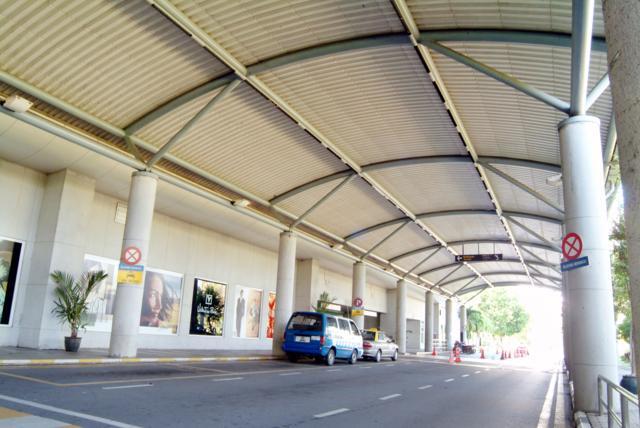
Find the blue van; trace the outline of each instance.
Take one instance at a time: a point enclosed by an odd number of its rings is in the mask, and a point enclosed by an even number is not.
[[[354,364],[363,354],[363,343],[361,334],[353,321],[347,318],[316,312],[294,312],[288,322],[282,347],[290,361],[295,362],[300,357],[306,356],[313,357],[318,361],[323,361],[330,366],[334,364],[336,358],[347,359],[350,364]]]

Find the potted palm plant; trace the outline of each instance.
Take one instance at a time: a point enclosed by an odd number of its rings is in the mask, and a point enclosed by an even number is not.
[[[80,346],[81,341],[81,337],[78,337],[78,330],[82,328],[86,325],[86,312],[88,307],[87,300],[94,288],[109,275],[102,270],[83,273],[78,282],[71,274],[57,270],[50,275],[56,286],[54,292],[55,296],[53,312],[61,323],[69,323],[72,335],[65,337],[65,350],[68,352],[77,352]]]

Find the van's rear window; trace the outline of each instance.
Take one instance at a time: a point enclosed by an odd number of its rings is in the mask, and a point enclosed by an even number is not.
[[[362,336],[364,340],[368,340],[375,341],[375,334],[374,332],[364,331],[362,332]]]
[[[287,329],[292,330],[322,330],[322,316],[314,314],[298,314],[293,317],[290,321]]]

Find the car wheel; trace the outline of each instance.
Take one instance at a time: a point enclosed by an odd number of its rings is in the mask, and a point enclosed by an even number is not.
[[[357,361],[357,355],[358,355],[356,350],[353,350],[349,360],[349,364],[355,364]]]
[[[335,351],[334,349],[330,349],[326,357],[325,358],[325,362],[327,366],[331,366],[334,364],[335,360]]]
[[[381,350],[378,350],[375,357],[375,362],[380,362],[382,357],[382,353]]]
[[[394,352],[394,353],[391,358],[392,361],[397,361],[398,359],[398,352],[397,348]]]
[[[287,353],[287,358],[290,362],[294,363],[298,361],[298,355],[291,353]]]

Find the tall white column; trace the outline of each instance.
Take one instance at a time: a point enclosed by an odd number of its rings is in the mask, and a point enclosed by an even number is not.
[[[445,329],[446,345],[448,350],[451,350],[453,347],[453,302],[450,298],[446,300],[445,313]]]
[[[283,342],[283,337],[287,323],[293,311],[295,272],[296,250],[296,236],[291,232],[282,232],[280,236],[278,258],[275,316],[272,350],[273,354],[280,355],[284,354],[281,348]]]
[[[352,306],[356,307],[358,302],[362,302],[361,307],[364,308],[365,306],[364,300],[366,283],[366,266],[363,262],[359,261],[354,263],[353,267],[352,290]],[[364,314],[360,315],[352,315],[352,318],[356,325],[360,330],[364,329]]]
[[[434,301],[433,292],[428,289],[425,293],[425,352],[431,352],[433,349],[434,319]]]
[[[603,375],[615,382],[618,378],[615,329],[611,280],[609,246],[607,230],[607,215],[604,189],[599,119],[587,116],[575,116],[563,121],[558,125],[561,151],[566,233],[577,233],[582,239],[582,256],[588,257],[588,266],[566,272],[565,277],[568,291],[569,321],[571,348],[570,354],[575,394],[575,410],[594,411],[598,410],[597,395],[597,375]]]
[[[406,354],[406,311],[407,289],[407,282],[402,279],[397,282],[396,303],[396,342],[398,346],[399,353]]]
[[[466,327],[467,323],[467,318],[466,309],[465,305],[461,305],[459,308],[460,330],[460,340],[462,343],[466,343],[467,341]]]
[[[135,257],[139,259],[133,265],[142,267],[142,283],[136,283],[118,282],[115,299],[112,327],[109,350],[109,357],[135,357],[137,352],[137,341],[144,287],[144,267],[146,267],[156,194],[157,182],[157,176],[151,172],[135,171],[132,176],[121,255],[121,264],[127,257],[130,264],[134,259],[128,257]],[[129,249],[136,248],[139,252],[139,257],[134,254],[129,255],[124,253]]]

